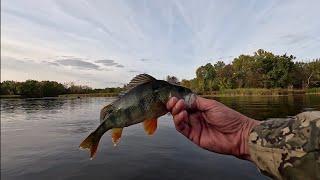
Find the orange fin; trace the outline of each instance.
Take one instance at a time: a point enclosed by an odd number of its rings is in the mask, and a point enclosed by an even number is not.
[[[157,127],[157,119],[152,119],[150,120],[145,120],[143,123],[145,132],[149,135],[155,134],[153,133],[156,131]]]
[[[88,149],[90,152],[90,158],[91,160],[95,157],[97,150],[100,138],[102,137],[98,135],[97,136],[96,132],[91,133],[82,143],[81,143],[79,147],[82,149]]]
[[[113,128],[112,131],[112,141],[115,147],[119,142],[122,134],[122,132],[123,128]]]

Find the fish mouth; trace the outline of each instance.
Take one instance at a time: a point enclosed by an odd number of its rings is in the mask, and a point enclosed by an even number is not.
[[[187,109],[192,109],[192,107],[196,99],[196,95],[194,93],[190,93],[185,96],[184,97],[185,104]]]

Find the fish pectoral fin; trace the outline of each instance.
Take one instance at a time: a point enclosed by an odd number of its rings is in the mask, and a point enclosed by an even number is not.
[[[122,132],[123,128],[113,128],[112,131],[112,141],[115,147],[119,142],[122,134]]]
[[[113,108],[112,104],[108,104],[110,105],[107,105],[101,109],[100,114],[100,123],[104,123],[103,122],[106,117],[107,115],[108,117],[111,111],[112,113],[112,108]]]
[[[145,120],[143,123],[145,132],[149,135],[155,134],[153,133],[156,131],[157,127],[157,119],[151,119],[149,120]]]

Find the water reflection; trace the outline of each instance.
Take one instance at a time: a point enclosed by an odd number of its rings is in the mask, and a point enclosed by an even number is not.
[[[305,111],[316,110],[320,110],[320,95],[299,95],[295,96],[266,96],[260,97],[262,96],[242,97],[225,97],[213,98],[240,112],[250,117],[260,120],[264,120],[270,118],[293,116],[301,112]]]
[[[84,137],[99,124],[99,112],[101,107],[113,101],[113,98],[82,98],[80,99],[45,99],[11,100],[1,100],[1,178],[6,179],[126,179],[258,179],[265,179],[251,163],[227,156],[215,154],[199,148],[187,140],[175,130],[170,116],[166,115],[160,118],[159,127],[155,135],[151,137],[146,136],[140,123],[125,129],[120,144],[117,148],[113,148],[109,133],[102,138],[97,157],[94,161],[89,161],[87,152],[78,151],[78,145]],[[216,99],[241,112],[253,118],[262,119],[291,116],[307,109],[315,109],[320,110],[320,96],[296,96],[294,97],[254,97],[220,98]]]

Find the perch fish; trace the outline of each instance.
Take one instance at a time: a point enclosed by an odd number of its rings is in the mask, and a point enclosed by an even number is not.
[[[80,144],[80,148],[89,150],[91,160],[96,154],[99,142],[104,133],[111,129],[112,133],[112,140],[115,146],[119,142],[124,127],[127,127],[138,123],[143,122],[144,129],[148,135],[152,135],[157,130],[157,118],[167,113],[166,104],[170,97],[176,97],[179,99],[184,99],[188,108],[194,100],[195,96],[190,89],[174,84],[162,80],[158,80],[147,74],[140,74],[133,78],[130,83],[126,87],[126,92],[113,102],[103,108],[100,113],[100,125]]]

